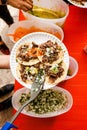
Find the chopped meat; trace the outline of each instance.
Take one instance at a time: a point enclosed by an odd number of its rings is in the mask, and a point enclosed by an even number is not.
[[[59,59],[59,54],[61,50],[62,49],[58,47],[60,46],[56,43],[55,44],[51,41],[50,40],[48,41],[45,43],[44,43],[39,46],[42,51],[44,55],[42,60],[43,64],[44,62],[47,63],[45,62],[52,63],[58,59]]]

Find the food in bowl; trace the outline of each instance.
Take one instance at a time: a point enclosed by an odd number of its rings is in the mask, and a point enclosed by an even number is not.
[[[20,21],[15,23],[11,25],[8,31],[8,34],[7,35],[9,36],[10,40],[14,42],[15,43],[16,42],[24,36],[30,33],[35,32],[46,32],[50,33],[54,35],[60,39],[62,41],[64,37],[64,34],[62,29],[56,25],[46,22],[44,22],[38,21],[38,22],[31,20],[23,20],[25,21]]]
[[[66,80],[73,78],[77,75],[79,67],[78,68],[78,63],[76,59],[74,57],[70,56],[69,57],[69,66],[67,74]]]
[[[52,19],[61,18],[65,16],[65,12],[61,11],[61,10],[57,12],[58,11],[54,11],[50,9],[40,7],[36,6],[33,6],[33,9],[28,11],[29,13],[37,17],[45,18],[50,19]]]
[[[67,112],[71,109],[73,103],[73,99],[71,94],[66,90],[60,87],[56,86],[50,89],[44,90],[43,90],[37,98],[33,101],[26,107],[25,107],[21,113],[26,114],[24,115],[40,118],[44,118],[57,116],[61,114],[63,114]],[[18,110],[24,102],[30,98],[30,89],[24,88],[20,88],[22,89],[17,90],[14,94],[12,98],[12,104],[15,109]],[[29,107],[30,105],[30,109]]]
[[[15,42],[16,42],[24,36],[30,33],[35,32],[47,32],[52,34],[56,36],[60,39],[61,39],[61,36],[59,32],[57,31],[52,31],[52,32],[48,30],[45,31],[44,29],[41,29],[37,27],[33,26],[29,28],[18,27],[14,32],[14,34],[7,34],[8,36],[12,36]]]
[[[69,13],[69,8],[68,4],[67,4],[62,0],[44,0],[36,1],[38,0],[33,0],[33,5],[34,7],[32,11],[31,10],[29,14],[29,10],[28,12],[23,12],[25,16],[28,20],[44,21],[51,23],[54,23],[62,27],[63,26],[66,19]]]
[[[18,76],[23,82],[28,83],[32,83],[38,72],[41,68],[44,68],[45,72],[45,82],[49,83],[50,85],[51,83],[54,84],[59,82],[66,76],[67,72],[67,68],[63,60],[64,54],[64,52],[62,48],[55,42],[55,43],[50,40],[46,42],[41,44],[42,45],[39,45],[35,43],[23,44],[17,49],[16,58],[17,64],[18,62],[17,71]]]
[[[24,115],[40,118],[44,118],[57,116],[61,114],[63,114],[69,111],[71,108],[73,104],[73,99],[71,94],[66,90],[60,87],[56,86],[50,89],[44,90],[42,90],[42,91],[35,100],[30,103],[27,107],[25,107],[21,113],[26,114]],[[12,103],[13,107],[17,110],[22,106],[20,105],[23,105],[26,100],[29,100],[30,96],[30,89],[24,88],[22,88],[18,90],[13,94],[12,99]]]
[[[65,108],[67,106],[68,102],[67,95],[65,94],[61,91],[60,91],[53,89],[48,89],[46,90],[42,90],[36,98],[30,103],[29,104],[26,108],[27,111],[31,111],[36,113],[37,114],[43,114],[51,112],[58,111]],[[29,93],[25,94],[27,93],[22,93],[20,99],[19,98],[19,103],[22,105],[28,100],[30,99],[30,91]]]
[[[71,69],[68,69],[67,76],[71,76],[72,74],[72,73]]]

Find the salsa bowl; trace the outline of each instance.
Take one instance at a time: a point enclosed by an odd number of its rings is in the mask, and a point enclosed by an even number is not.
[[[54,23],[62,27],[64,24],[69,13],[69,8],[68,3],[67,5],[64,1],[60,0],[33,0],[33,6],[34,6],[32,10],[33,13],[28,12],[30,11],[26,12],[23,12],[27,19],[30,20],[45,21],[50,23]],[[53,12],[51,15],[53,14],[57,15],[58,13],[58,15],[55,19],[55,17],[50,18],[50,15],[49,11],[50,12]],[[42,12],[40,11],[41,9],[42,11]]]

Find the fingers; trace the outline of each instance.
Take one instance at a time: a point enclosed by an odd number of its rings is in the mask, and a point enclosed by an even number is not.
[[[32,9],[33,5],[33,1],[31,0],[26,0],[26,1],[29,5],[30,9]]]
[[[24,1],[26,0],[21,0],[19,6],[19,8],[25,11],[31,10],[33,6],[33,1],[32,0],[28,0]]]
[[[33,1],[31,0],[25,0],[27,1],[23,1],[23,5],[22,9],[25,11],[31,10],[33,7]]]
[[[32,5],[26,4],[23,6],[23,10],[26,11],[31,10],[32,9]]]
[[[19,8],[21,9],[26,12],[26,11],[30,10],[25,6]]]
[[[26,0],[26,2],[32,6],[33,5],[33,1],[31,0]]]

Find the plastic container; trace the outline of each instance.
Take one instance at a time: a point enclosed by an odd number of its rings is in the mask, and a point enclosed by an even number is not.
[[[48,19],[50,18],[44,18],[38,17],[27,12],[23,12],[27,19],[30,19],[28,20],[33,19],[38,21],[42,20],[40,21],[45,21],[50,23],[51,22],[56,24],[60,26],[64,26],[63,25],[69,13],[69,8],[68,4],[67,4],[62,0],[33,0],[33,5],[36,6],[48,9],[52,10],[56,12],[60,12],[59,11],[62,13],[66,13],[64,14],[66,15],[60,18]]]
[[[29,31],[30,33],[33,32],[39,31],[46,32],[56,35],[54,36],[56,36],[62,41],[64,37],[64,33],[62,28],[52,23],[45,22],[41,21],[36,21],[36,22],[33,20],[23,20],[25,21],[20,21],[15,23],[11,25],[8,31],[8,34],[14,34],[15,30],[20,27],[21,27],[31,30]],[[15,42],[14,37],[9,35],[10,40],[15,43],[16,41]]]

